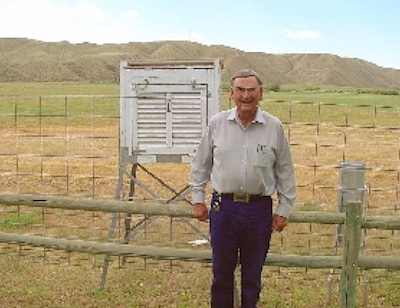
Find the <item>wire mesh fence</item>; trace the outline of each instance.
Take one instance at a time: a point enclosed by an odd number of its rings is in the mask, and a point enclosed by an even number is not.
[[[0,153],[0,190],[21,193],[67,196],[71,198],[114,199],[118,179],[119,159],[119,124],[120,118],[119,97],[115,96],[0,96],[0,127],[2,142]],[[263,101],[262,107],[282,120],[291,145],[296,171],[298,197],[295,210],[336,212],[338,208],[338,190],[340,161],[362,161],[366,163],[366,176],[367,188],[364,212],[369,215],[400,215],[400,107],[343,103],[339,104],[316,102]],[[4,232],[19,232],[66,238],[100,241],[108,241],[111,215],[92,212],[32,208],[21,206],[0,206],[0,229]],[[128,222],[132,232],[136,233],[130,240],[136,244],[182,247],[193,247],[193,242],[201,237],[191,226],[180,219],[166,217],[154,219],[144,216],[129,216],[121,215],[118,220],[116,239],[124,239]],[[336,226],[309,224],[290,224],[284,233],[274,235],[271,245],[271,252],[278,253],[315,254],[337,255],[341,249],[335,246]],[[189,164],[158,163],[146,165],[144,169],[138,169],[137,177],[166,201],[174,195],[169,186],[179,191],[187,185],[190,168]],[[41,262],[57,264],[80,265],[85,262],[99,267],[103,261],[101,257],[46,249],[0,244],[0,254],[15,255]],[[370,229],[363,236],[362,254],[400,256],[400,232]],[[311,281],[328,288],[327,281],[330,274],[334,282],[336,275],[324,270],[309,270],[280,267],[269,269],[265,277],[276,277],[278,286],[286,277],[306,284]],[[114,260],[121,268],[154,268],[192,272],[199,269],[194,266],[185,267],[178,261],[138,260],[134,258]],[[371,270],[360,273],[360,288],[366,284],[371,289],[384,282],[397,288],[400,282],[398,273],[382,270]],[[123,184],[123,199],[130,200],[153,201],[153,197],[140,187],[135,188],[135,195],[131,196],[131,182],[128,177]],[[208,234],[208,225],[193,222],[198,231]],[[156,180],[154,175],[158,176],[166,186]],[[283,287],[282,294],[291,292]]]

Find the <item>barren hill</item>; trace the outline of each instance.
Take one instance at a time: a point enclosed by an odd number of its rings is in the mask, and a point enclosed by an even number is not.
[[[143,43],[138,42],[125,44],[108,44],[100,45],[87,43],[79,44],[72,44],[68,42],[44,42],[26,39],[1,38],[0,43],[0,81],[78,81],[101,82],[119,82],[119,64],[120,60],[183,59],[210,59],[219,58],[223,60],[224,67],[223,74],[223,81],[227,82],[230,75],[239,68],[252,68],[259,71],[266,84],[294,84],[346,86],[381,89],[400,89],[400,70],[384,68],[363,60],[351,58],[343,58],[329,54],[274,54],[247,52],[220,45],[207,46],[192,42],[182,41],[170,41]]]

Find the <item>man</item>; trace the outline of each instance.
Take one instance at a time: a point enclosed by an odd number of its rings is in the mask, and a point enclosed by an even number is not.
[[[261,274],[269,246],[272,231],[282,231],[288,223],[288,218],[295,199],[295,175],[289,146],[280,120],[264,111],[258,106],[263,94],[262,82],[257,73],[251,70],[240,70],[231,79],[231,97],[236,104],[235,108],[220,112],[212,117],[193,159],[190,178],[194,207],[194,216],[202,222],[210,218],[210,228],[212,251],[212,261],[213,279],[211,289],[211,307],[216,308],[233,307],[234,289],[234,272],[239,259],[241,267],[241,307],[256,307],[261,292]],[[213,190],[210,213],[205,203],[205,186],[210,179]],[[278,204],[275,213],[273,214],[271,195],[277,192]]]

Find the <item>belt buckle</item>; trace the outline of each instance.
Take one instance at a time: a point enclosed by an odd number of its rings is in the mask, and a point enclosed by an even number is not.
[[[234,193],[233,196],[233,200],[234,202],[249,203],[250,201],[250,195],[246,193]]]

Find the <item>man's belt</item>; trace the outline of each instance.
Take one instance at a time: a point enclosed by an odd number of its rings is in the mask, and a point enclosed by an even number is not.
[[[237,193],[221,193],[215,192],[224,199],[227,199],[236,202],[246,203],[258,201],[268,199],[272,198],[270,196],[266,196],[258,194]]]

